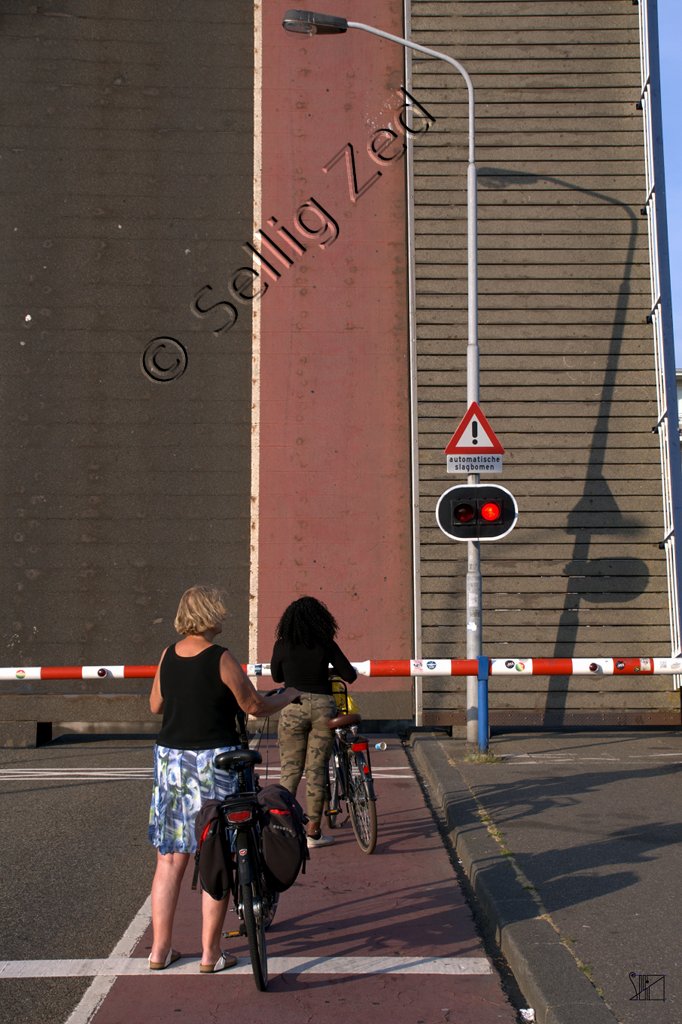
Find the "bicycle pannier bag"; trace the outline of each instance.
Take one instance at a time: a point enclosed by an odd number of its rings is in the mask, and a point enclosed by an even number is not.
[[[292,794],[280,784],[269,784],[258,792],[258,801],[261,808],[263,857],[269,885],[278,892],[283,892],[293,884],[301,870],[305,873],[305,862],[309,857],[306,838],[305,825],[308,820],[301,806]]]
[[[232,855],[220,824],[218,809],[222,802],[218,800],[209,800],[203,803],[195,819],[195,833],[197,841],[197,847],[195,855],[195,867],[192,888],[196,889],[197,878],[201,878],[201,888],[217,900],[223,899],[229,894],[232,868]]]

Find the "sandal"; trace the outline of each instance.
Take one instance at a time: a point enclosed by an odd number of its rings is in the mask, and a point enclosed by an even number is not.
[[[151,953],[148,960],[149,969],[159,971],[165,969],[180,959],[182,955],[181,953],[170,949],[164,962],[156,962],[151,960]]]
[[[235,966],[238,961],[237,957],[223,951],[219,959],[212,965],[200,963],[200,973],[205,974],[212,973],[216,973]]]

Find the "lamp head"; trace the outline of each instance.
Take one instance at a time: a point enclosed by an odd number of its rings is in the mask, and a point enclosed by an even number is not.
[[[317,34],[337,34],[346,32],[348,28],[348,23],[346,19],[341,17],[303,10],[289,10],[284,17],[283,24],[284,29],[290,32],[310,35]]]

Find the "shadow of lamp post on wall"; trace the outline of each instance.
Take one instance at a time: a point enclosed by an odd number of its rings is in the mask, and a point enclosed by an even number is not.
[[[468,96],[467,236],[468,300],[467,389],[467,407],[479,402],[478,288],[477,247],[477,175],[475,159],[475,101],[473,84],[469,74],[459,61],[448,55],[363,23],[350,21],[342,17],[305,10],[288,10],[284,16],[283,26],[286,31],[310,36],[340,34],[352,29],[364,31],[430,57],[444,61],[456,69],[465,80]],[[480,659],[482,651],[481,586],[480,548],[478,540],[468,540],[467,545],[468,552],[466,587],[466,655],[468,659]],[[483,731],[479,727],[479,679],[471,675],[467,680],[467,742],[487,748],[487,701]],[[468,484],[479,484],[479,473],[469,473]]]

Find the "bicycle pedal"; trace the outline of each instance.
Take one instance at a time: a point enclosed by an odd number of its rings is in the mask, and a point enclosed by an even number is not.
[[[237,931],[227,931],[221,933],[224,938],[234,938],[239,937],[241,933],[238,929]]]

